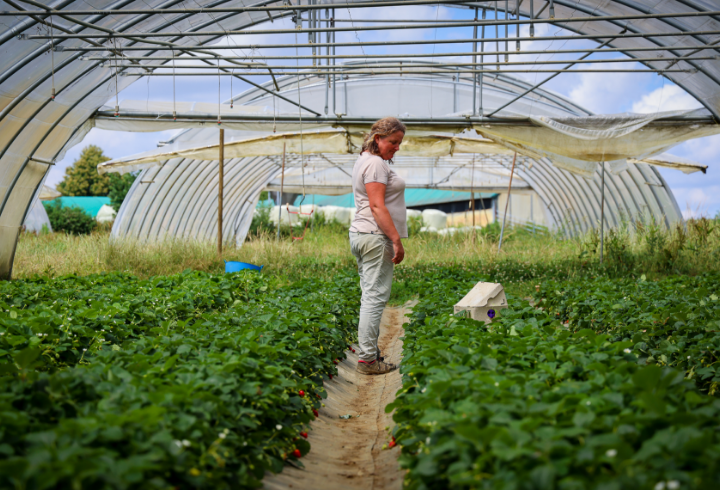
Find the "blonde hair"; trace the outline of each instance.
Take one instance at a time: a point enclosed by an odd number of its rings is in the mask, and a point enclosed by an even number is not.
[[[361,153],[367,151],[374,155],[379,155],[379,148],[377,143],[375,140],[375,135],[386,137],[397,131],[405,133],[407,132],[406,126],[399,120],[393,117],[386,117],[377,121],[373,124],[369,133],[365,135],[364,141],[362,147]]]

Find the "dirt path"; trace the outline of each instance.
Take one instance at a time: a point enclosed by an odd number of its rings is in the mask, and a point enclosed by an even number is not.
[[[268,490],[287,489],[327,489],[398,490],[402,488],[403,473],[398,467],[399,448],[382,450],[382,446],[389,441],[389,432],[384,429],[393,427],[392,414],[385,414],[384,407],[394,400],[396,393],[401,386],[401,374],[397,371],[379,376],[363,376],[356,373],[357,354],[348,351],[348,358],[339,365],[339,376],[325,383],[328,396],[318,418],[312,424],[309,438],[312,448],[309,454],[302,459],[305,469],[287,466],[280,475],[268,475],[264,480],[264,488]],[[403,323],[407,321],[405,314],[409,311],[406,307],[386,308],[383,314],[379,342],[382,354],[390,362],[399,363],[402,352]],[[352,415],[351,419],[340,419],[339,415]]]

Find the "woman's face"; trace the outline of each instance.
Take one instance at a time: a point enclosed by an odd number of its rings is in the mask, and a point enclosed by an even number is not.
[[[385,160],[391,160],[396,152],[398,151],[404,137],[404,133],[400,130],[383,137],[378,135],[374,136],[379,149],[379,156]]]

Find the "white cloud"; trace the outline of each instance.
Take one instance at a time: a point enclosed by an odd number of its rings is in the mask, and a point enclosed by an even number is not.
[[[582,73],[577,75],[579,80],[575,87],[570,89],[568,95],[571,100],[596,113],[605,114],[627,111],[632,102],[647,92],[647,88],[653,75],[642,73]],[[593,69],[605,68],[610,69],[643,69],[639,63],[607,63],[593,65]]]
[[[632,112],[639,113],[653,113],[661,111],[688,110],[701,107],[701,104],[693,97],[676,85],[666,82],[664,86],[656,89],[648,94],[642,96],[641,99],[634,103],[632,107]]]
[[[720,185],[712,185],[705,187],[684,187],[672,189],[684,218],[695,218],[703,216],[712,217],[717,213],[720,208]]]

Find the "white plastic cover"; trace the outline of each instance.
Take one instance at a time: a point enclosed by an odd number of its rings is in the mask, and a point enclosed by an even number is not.
[[[660,118],[698,115],[690,111],[675,111],[650,115],[628,114],[564,118],[554,118],[543,116],[530,118],[535,125],[501,124],[486,124],[473,126],[480,137],[448,134],[434,134],[427,128],[415,126],[405,136],[398,155],[432,157],[461,154],[511,155],[514,151],[534,159],[547,158],[558,167],[590,179],[598,168],[598,161],[610,162],[610,171],[616,174],[627,169],[627,161],[680,169],[686,173],[703,170],[703,166],[671,155],[666,158],[656,155],[686,140],[720,133],[720,125],[679,120],[654,126],[647,126]],[[223,143],[225,158],[280,155],[284,153],[307,154],[350,154],[359,152],[364,134],[370,128],[355,125],[347,128],[326,128],[276,134],[262,134]],[[219,156],[219,142],[214,138],[209,141],[184,141],[179,145],[112,160],[98,165],[98,171],[102,174],[108,172],[124,173],[144,169],[174,158],[187,158],[211,160]],[[158,130],[166,124],[159,119],[146,123]],[[167,104],[152,102],[150,106]]]
[[[98,212],[95,220],[99,223],[106,223],[114,221],[115,217],[116,217],[117,213],[114,208],[108,205],[103,205]]]
[[[438,210],[432,209],[427,209],[422,211],[423,225],[429,228],[432,228],[436,230],[440,230],[447,227],[447,213]]]
[[[51,232],[53,231],[46,211],[42,203],[39,199],[35,199],[31,208],[26,216],[23,224],[26,231],[38,233],[42,232],[45,225],[46,231]]]

